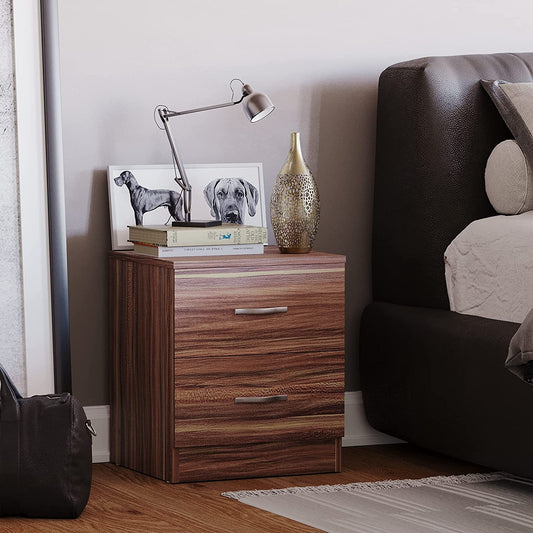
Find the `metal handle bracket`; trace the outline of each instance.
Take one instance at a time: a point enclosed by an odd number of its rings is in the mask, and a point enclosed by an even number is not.
[[[280,307],[276,307],[254,308],[241,308],[235,309],[235,315],[260,315],[275,314],[284,313],[288,312],[288,306],[282,306]]]
[[[288,398],[287,395],[275,395],[271,396],[267,396],[245,397],[237,397],[234,399],[234,403],[239,404],[237,403],[260,404],[271,403],[279,401],[287,401]]]

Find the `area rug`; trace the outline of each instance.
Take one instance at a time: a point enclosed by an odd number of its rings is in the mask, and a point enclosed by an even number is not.
[[[360,483],[252,491],[227,492],[223,495],[330,533],[415,533],[430,532],[455,533],[533,532],[533,481],[502,473],[431,477],[414,480],[399,480],[369,483]]]

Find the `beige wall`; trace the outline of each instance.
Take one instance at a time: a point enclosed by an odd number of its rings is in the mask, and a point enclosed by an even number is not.
[[[169,163],[167,142],[153,123],[152,112],[157,103],[180,109],[228,101],[228,81],[237,76],[269,94],[278,108],[267,120],[250,126],[238,111],[225,109],[178,119],[172,124],[183,159],[188,163],[263,161],[267,201],[276,175],[287,155],[290,131],[301,131],[303,152],[319,184],[323,214],[315,249],[347,254],[347,389],[358,390],[357,359],[358,323],[362,308],[371,300],[370,252],[376,99],[378,74],[391,63],[422,56],[532,50],[533,6],[529,0],[511,0],[506,3],[476,0],[433,1],[421,0],[362,2],[351,0],[271,0],[222,2],[218,0],[177,1],[173,0],[60,0],[60,25],[65,167],[74,391],[87,405],[107,403],[107,291],[106,254],[110,246],[106,176],[106,165]]]

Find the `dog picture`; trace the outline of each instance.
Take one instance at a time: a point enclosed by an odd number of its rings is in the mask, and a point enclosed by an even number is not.
[[[113,250],[128,250],[133,246],[129,240],[129,225],[168,225],[175,220],[179,222],[184,220],[185,199],[181,190],[175,182],[176,170],[174,165],[141,165],[123,164],[110,166],[107,170],[107,181],[109,200],[111,243]],[[220,164],[196,164],[184,165],[192,187],[191,216],[193,221],[206,220],[218,220],[222,222],[232,222],[256,226],[266,226],[265,200],[262,163],[224,163]]]
[[[238,178],[223,178],[213,180],[206,185],[203,191],[205,200],[210,209],[211,215],[215,220],[219,220],[225,223],[245,224],[246,211],[252,218],[255,214],[257,205],[259,200],[259,193],[256,187],[246,180]]]
[[[134,213],[136,225],[143,225],[143,215],[160,207],[167,207],[170,215],[176,221],[184,221],[183,208],[183,199],[181,194],[175,191],[166,189],[155,189],[151,190],[139,185],[134,175],[129,171],[124,171],[118,177],[114,178],[115,184],[120,187],[124,185],[128,188],[130,196],[130,200]]]

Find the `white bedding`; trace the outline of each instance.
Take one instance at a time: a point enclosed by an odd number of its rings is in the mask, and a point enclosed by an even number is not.
[[[451,311],[513,322],[521,323],[533,306],[533,210],[519,215],[507,216],[501,215],[474,221],[455,238],[445,251],[445,272],[447,288]]]

